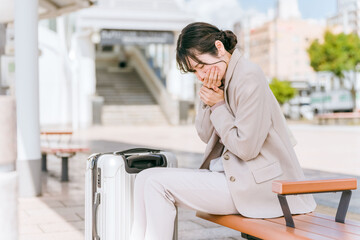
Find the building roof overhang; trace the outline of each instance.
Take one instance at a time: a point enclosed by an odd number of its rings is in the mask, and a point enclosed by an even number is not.
[[[136,9],[129,9],[125,4],[124,6],[111,8],[102,6],[95,6],[79,11],[78,26],[87,29],[93,29],[98,30],[102,29],[145,30],[170,31],[180,31],[188,24],[194,21],[194,16],[174,7],[170,9],[159,8],[150,10],[143,7],[140,7]]]
[[[38,0],[38,7],[39,19],[53,18],[61,15],[76,11],[80,9],[86,8],[92,5],[96,1],[92,0]],[[0,0],[0,23],[10,23],[14,21],[14,0]]]

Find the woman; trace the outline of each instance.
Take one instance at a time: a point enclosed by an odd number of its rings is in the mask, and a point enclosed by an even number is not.
[[[182,72],[193,72],[203,84],[199,93],[200,101],[195,126],[199,136],[207,145],[203,161],[199,169],[165,168],[151,168],[143,171],[137,176],[134,192],[134,221],[131,240],[171,240],[176,213],[176,206],[214,214],[238,214],[253,218],[271,218],[283,215],[277,196],[271,189],[271,182],[276,179],[296,180],[303,179],[304,175],[296,157],[284,117],[262,71],[258,66],[243,58],[236,48],[237,38],[231,31],[222,31],[210,24],[198,22],[190,24],[184,28],[178,38],[176,60]],[[293,214],[310,212],[315,209],[316,203],[311,195],[287,196],[290,209]]]

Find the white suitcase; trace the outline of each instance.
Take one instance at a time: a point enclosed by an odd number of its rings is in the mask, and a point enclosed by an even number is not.
[[[85,240],[129,240],[133,219],[133,191],[134,181],[137,173],[144,169],[151,167],[177,167],[177,161],[175,157],[172,153],[159,150],[142,148],[136,148],[120,152],[97,154],[93,154],[88,158],[85,179]],[[173,240],[177,240],[177,216],[175,222]]]

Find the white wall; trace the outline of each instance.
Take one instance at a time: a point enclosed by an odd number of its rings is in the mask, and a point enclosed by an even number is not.
[[[72,38],[70,54],[72,77],[72,94],[73,98],[72,105],[73,109],[72,110],[72,128],[75,129],[88,127],[92,124],[92,120],[91,99],[94,95],[96,91],[95,55],[95,47],[91,40],[91,31],[76,32]]]
[[[39,26],[39,48],[41,52],[39,59],[39,76],[40,98],[40,121],[41,127],[53,126],[56,125],[70,125],[71,121],[70,96],[71,92],[70,79],[67,78],[64,69],[64,65],[62,57],[62,49],[60,39],[56,32],[54,32],[42,26]]]

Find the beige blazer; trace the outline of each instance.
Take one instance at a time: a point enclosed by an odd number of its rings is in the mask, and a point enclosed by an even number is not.
[[[209,106],[200,101],[196,118],[195,125],[199,136],[207,145],[200,169],[208,169],[210,160],[221,156],[222,161],[229,188],[235,205],[239,213],[247,217],[258,218],[270,218],[282,216],[283,214],[276,194],[272,192],[272,180],[299,180],[305,178],[300,166],[291,141],[292,136],[287,127],[286,122],[279,105],[270,88],[264,74],[259,66],[242,57],[239,50],[235,50],[231,57],[225,77],[224,90],[225,104],[219,106],[212,112]],[[314,210],[316,205],[312,195],[287,196],[290,209],[293,214],[310,212]]]

